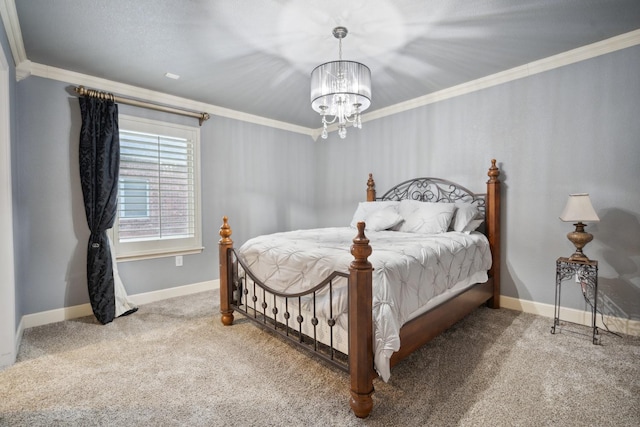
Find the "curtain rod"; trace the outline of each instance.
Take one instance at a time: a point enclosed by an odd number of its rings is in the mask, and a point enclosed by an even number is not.
[[[117,96],[111,93],[91,89],[87,89],[82,86],[75,87],[75,92],[82,96],[92,97],[102,99],[108,99],[114,102],[136,106],[171,113],[197,118],[200,126],[211,117],[209,114],[205,112],[199,113],[191,111],[140,101],[134,99]]]

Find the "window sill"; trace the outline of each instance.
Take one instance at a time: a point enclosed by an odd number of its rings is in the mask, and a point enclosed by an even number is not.
[[[116,262],[125,262],[143,260],[184,255],[198,254],[203,252],[204,246],[199,248],[187,249],[183,250],[173,251],[158,253],[152,253],[120,256],[116,256]]]

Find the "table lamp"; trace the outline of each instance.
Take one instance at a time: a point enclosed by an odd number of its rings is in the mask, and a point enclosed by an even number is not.
[[[561,220],[567,222],[574,222],[575,227],[575,231],[568,233],[567,237],[574,245],[577,251],[568,258],[572,261],[580,261],[589,262],[588,258],[583,252],[583,247],[593,239],[593,235],[584,231],[585,224],[582,222],[597,222],[599,219],[591,203],[588,193],[578,193],[576,194],[570,194],[566,205],[560,217]]]

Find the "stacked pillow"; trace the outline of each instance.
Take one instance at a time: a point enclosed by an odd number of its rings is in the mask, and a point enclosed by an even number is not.
[[[414,233],[431,234],[437,234],[449,231],[455,231],[469,233],[480,226],[482,219],[477,219],[479,212],[477,206],[471,203],[440,203],[424,202],[413,200],[404,200],[400,201],[390,201],[360,202],[350,224],[354,229],[359,221],[366,222],[366,229],[374,231],[391,230]]]
[[[470,203],[455,202],[456,208],[453,220],[451,224],[451,230],[456,231],[469,233],[477,229],[482,224],[483,220],[478,218],[480,214],[477,205]]]
[[[428,234],[439,234],[447,231],[451,222],[456,208],[455,204],[449,203],[440,203],[424,202],[412,200],[404,200],[400,202],[399,211],[400,215],[404,218],[404,222],[399,226],[398,231],[404,232]]]
[[[351,222],[351,227],[356,228],[358,222],[365,221],[367,230],[380,231],[390,229],[400,224],[403,220],[398,211],[399,201],[379,201],[375,202],[360,202]]]

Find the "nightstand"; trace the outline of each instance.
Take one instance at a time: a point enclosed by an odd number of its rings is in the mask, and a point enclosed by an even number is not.
[[[552,335],[556,333],[556,329],[560,324],[560,303],[562,282],[571,279],[575,278],[576,283],[581,286],[581,290],[587,301],[591,307],[592,317],[592,334],[593,344],[599,344],[599,333],[596,325],[597,305],[598,283],[598,262],[594,260],[585,261],[571,260],[569,258],[561,257],[556,260],[556,282],[555,297],[554,322],[551,331]]]

